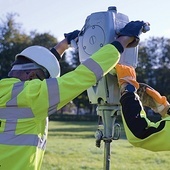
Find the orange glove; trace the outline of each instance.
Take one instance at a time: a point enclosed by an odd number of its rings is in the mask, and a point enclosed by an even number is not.
[[[115,67],[118,79],[119,86],[121,86],[126,83],[127,85],[128,83],[132,85],[137,89],[139,88],[139,84],[136,80],[136,74],[135,69],[131,66],[124,65],[118,64],[117,63],[116,67]]]
[[[142,83],[140,83],[140,87],[138,91],[139,92],[137,92],[140,97],[140,99],[144,107],[145,106],[150,107],[154,112],[158,113],[163,117],[167,114],[168,110],[170,107],[170,105],[165,96],[161,96],[160,93],[155,90],[151,87],[146,84]]]

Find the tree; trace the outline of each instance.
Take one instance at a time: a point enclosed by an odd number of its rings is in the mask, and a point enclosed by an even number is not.
[[[53,36],[48,33],[44,33],[40,34],[35,31],[32,31],[31,30],[30,35],[28,35],[22,31],[21,26],[22,25],[15,22],[15,16],[16,18],[17,14],[7,14],[6,20],[2,20],[0,24],[0,69],[1,69],[0,73],[0,77],[6,77],[11,67],[11,65],[14,60],[15,55],[19,53],[24,49],[29,46],[34,45],[41,45],[47,48],[50,48],[57,44],[57,39]]]
[[[32,45],[40,45],[45,47],[49,49],[51,48],[58,43],[57,39],[53,36],[48,33],[41,33],[41,34],[34,31],[34,32],[32,31],[30,35],[32,40],[31,46]]]
[[[30,37],[25,34],[26,33],[21,32],[20,27],[21,26],[20,24],[16,24],[14,18],[17,15],[15,14],[7,14],[7,17],[5,21],[3,20],[1,21],[0,28],[0,69],[1,69],[0,73],[0,77],[6,77],[7,74],[11,67],[11,65],[14,59],[14,56],[23,49],[30,44],[31,40]]]
[[[148,84],[157,90],[163,95],[164,95],[170,99],[170,88],[168,84],[170,83],[170,70],[169,72],[170,66],[170,40],[166,38],[162,37],[152,37],[146,41],[141,43],[139,47],[139,61],[138,66],[136,70],[137,72],[137,78],[139,82],[144,82]]]

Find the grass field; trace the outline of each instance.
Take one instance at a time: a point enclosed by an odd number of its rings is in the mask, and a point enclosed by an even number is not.
[[[104,152],[104,144],[102,141],[100,149],[95,146],[95,141],[94,134],[97,128],[97,122],[64,122],[50,121],[49,126],[49,133],[46,152],[44,158],[42,166],[42,170],[103,170]],[[110,170],[170,170],[170,152],[153,152],[131,146],[126,139],[123,132],[119,140],[112,141],[111,146],[111,157]]]

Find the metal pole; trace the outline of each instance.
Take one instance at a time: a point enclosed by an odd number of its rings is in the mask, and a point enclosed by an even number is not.
[[[110,146],[111,140],[105,140],[104,143],[104,165],[103,169],[106,170],[110,170],[110,163],[111,159]]]
[[[97,111],[99,116],[101,116],[103,125],[103,127],[102,131],[98,129],[97,133],[96,134],[97,147],[100,147],[100,141],[103,140],[104,144],[104,161],[103,170],[110,170],[110,164],[111,158],[110,145],[113,139],[114,130],[114,126],[117,115],[117,111],[119,111],[119,106],[101,105],[99,105]]]

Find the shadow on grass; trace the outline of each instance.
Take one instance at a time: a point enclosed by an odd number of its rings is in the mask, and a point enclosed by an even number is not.
[[[96,130],[96,127],[92,126],[89,127],[81,127],[75,128],[77,127],[72,128],[74,127],[68,128],[70,127],[66,128],[68,127],[62,128],[53,128],[49,129],[49,132],[74,132],[72,133],[78,132],[76,133],[85,131],[88,132],[92,132]]]
[[[95,140],[95,138],[94,136],[96,131],[98,127],[98,125],[93,122],[60,122],[57,124],[56,122],[56,126],[54,125],[53,125],[54,127],[49,128],[49,136],[53,136],[53,137],[57,136],[61,138],[73,138],[71,139],[80,138],[84,139],[87,138],[91,138]],[[121,131],[120,139],[126,139],[126,134],[125,136],[124,131],[125,130]]]
[[[72,127],[56,128],[50,128],[49,131],[49,136],[68,136],[66,137],[70,136],[72,138],[94,138],[94,134],[96,130],[97,127],[95,126],[91,126],[83,127],[85,126],[81,127],[79,126],[77,127]]]

